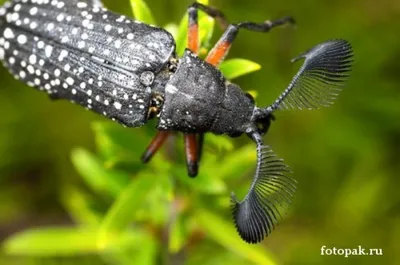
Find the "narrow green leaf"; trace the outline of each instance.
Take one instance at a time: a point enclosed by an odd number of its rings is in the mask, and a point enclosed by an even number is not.
[[[143,265],[152,265],[159,264],[158,259],[159,244],[154,236],[147,232],[142,230],[129,230],[120,237],[118,241],[114,242],[117,243],[108,247],[106,251],[102,252],[104,253],[103,258],[108,261],[107,264],[115,264],[134,265],[138,264]]]
[[[96,241],[97,237],[97,232],[95,229],[87,228],[59,227],[53,227],[55,228],[32,229],[14,235],[7,239],[3,244],[3,249],[6,254],[14,255],[33,256],[69,256],[74,255],[96,253],[97,249]]]
[[[100,160],[92,154],[84,149],[78,148],[73,151],[71,157],[73,163],[75,167],[79,173],[90,187],[95,191],[101,194],[106,194],[111,196],[116,197],[119,193],[124,187],[126,183],[126,181],[129,177],[123,173],[117,172],[110,170],[106,170]]]
[[[131,5],[132,9],[135,19],[148,24],[155,25],[156,25],[155,19],[154,18],[151,12],[146,3],[142,0],[130,0]]]
[[[202,209],[196,211],[195,216],[197,222],[210,238],[227,249],[257,264],[264,265],[273,265],[277,264],[271,253],[270,253],[260,245],[251,245],[244,242],[240,237],[234,227],[233,223],[229,222],[229,223],[222,219],[217,215],[211,212]]]
[[[214,19],[199,11],[199,36],[201,48],[207,46],[212,36],[213,31],[214,27]],[[176,37],[176,48],[178,56],[182,56],[184,51],[187,46],[188,24],[188,16],[186,13],[182,19],[179,25],[178,33]],[[199,0],[199,2],[203,4],[208,5],[209,0]]]
[[[94,226],[98,226],[100,223],[100,214],[96,213],[91,207],[91,203],[94,199],[80,189],[71,185],[69,185],[62,188],[61,199],[65,208],[66,208],[70,216],[74,221],[76,223],[83,225]]]
[[[246,59],[242,59],[237,58],[233,59],[229,59],[222,62],[220,66],[220,70],[224,75],[227,79],[231,80],[236,78],[250,73],[261,69],[261,65],[258,64],[252,61]]]
[[[185,218],[184,214],[182,214],[178,213],[173,223],[171,224],[169,234],[169,242],[168,246],[169,248],[169,252],[174,253],[178,253],[184,246],[185,245],[188,238],[188,233],[187,228],[185,222]]]
[[[187,46],[188,21],[188,17],[186,13],[182,19],[179,25],[177,35],[175,39],[176,43],[176,49],[178,56],[182,56],[184,52],[185,48],[187,48],[188,44]]]
[[[175,39],[176,39],[178,35],[178,31],[179,29],[177,24],[173,23],[170,23],[166,25],[165,24],[164,29],[167,30],[174,38]]]
[[[105,159],[107,169],[120,162],[125,162],[138,163],[142,164],[140,157],[150,140],[150,138],[144,130],[129,130],[117,124],[109,122],[92,122],[92,128],[95,133],[95,137],[97,149],[101,157]]]
[[[100,227],[99,234],[99,244],[102,248],[106,246],[116,238],[113,237],[117,236],[131,225],[136,210],[140,208],[145,202],[146,197],[152,188],[156,185],[157,181],[154,179],[154,175],[145,173],[141,173],[122,191],[117,199],[111,207],[105,217]]]

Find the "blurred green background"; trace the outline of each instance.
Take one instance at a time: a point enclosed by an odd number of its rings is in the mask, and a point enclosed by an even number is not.
[[[299,66],[290,64],[290,58],[326,39],[341,38],[351,41],[355,52],[354,69],[347,86],[331,108],[314,111],[280,112],[265,139],[293,170],[298,183],[298,192],[284,220],[261,245],[254,246],[243,244],[234,230],[229,208],[229,195],[232,190],[242,196],[249,185],[255,165],[255,147],[246,137],[230,140],[226,137],[208,136],[204,160],[197,179],[187,178],[183,160],[181,136],[168,145],[168,155],[159,154],[150,165],[140,165],[139,155],[155,133],[153,122],[140,129],[124,128],[69,102],[49,100],[47,96],[15,81],[4,68],[0,67],[0,240],[2,244],[0,264],[377,264],[400,264],[400,197],[399,188],[400,112],[400,41],[399,30],[400,2],[396,0],[373,1],[369,0],[338,1],[304,0],[271,1],[257,0],[244,1],[210,0],[212,5],[223,10],[230,21],[259,21],[291,15],[296,18],[297,26],[276,29],[266,35],[241,31],[230,52],[229,58],[245,58],[263,65],[261,70],[234,80],[245,90],[257,90],[257,103],[262,106],[271,103],[287,85]],[[172,0],[147,0],[158,24],[179,23],[190,1]],[[381,248],[384,256],[320,256],[323,245],[329,248]],[[108,8],[132,16],[129,1],[104,1]],[[217,26],[211,43],[215,42],[222,32]]]

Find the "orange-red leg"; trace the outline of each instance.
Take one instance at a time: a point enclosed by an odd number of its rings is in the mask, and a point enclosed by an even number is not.
[[[198,173],[198,166],[199,162],[197,140],[197,134],[191,133],[186,133],[184,136],[186,158],[186,160],[188,175],[191,177],[195,177]]]
[[[188,48],[193,52],[197,54],[198,54],[199,46],[199,36],[198,17],[198,13],[196,8],[192,6],[188,8]]]
[[[150,144],[144,153],[141,158],[144,163],[146,163],[150,161],[153,156],[159,149],[167,139],[170,134],[170,132],[166,131],[158,131],[156,136],[155,136]]]
[[[262,32],[269,32],[272,28],[289,23],[294,23],[293,18],[289,17],[285,17],[280,19],[272,21],[266,21],[262,23],[244,22],[243,23],[231,24],[226,30],[220,39],[207,56],[206,61],[214,66],[218,66],[223,60],[228,53],[232,43],[235,39],[238,33],[240,28],[243,28],[251,31]]]
[[[230,25],[226,30],[220,39],[215,46],[211,50],[206,58],[206,62],[207,62],[215,66],[218,66],[223,60],[228,53],[232,43],[236,37],[237,34],[239,29],[236,25]]]

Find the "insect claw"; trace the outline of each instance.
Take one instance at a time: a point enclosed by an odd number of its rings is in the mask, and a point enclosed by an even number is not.
[[[193,178],[197,176],[198,174],[198,163],[194,161],[188,161],[187,164],[187,169],[189,177]]]
[[[141,161],[144,163],[148,163],[151,159],[153,154],[148,150],[146,150],[141,157]]]

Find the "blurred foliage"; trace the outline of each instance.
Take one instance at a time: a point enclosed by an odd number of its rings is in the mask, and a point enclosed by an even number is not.
[[[155,133],[153,121],[141,129],[127,129],[64,101],[53,103],[43,94],[28,88],[13,79],[4,68],[0,69],[1,85],[0,109],[2,114],[0,136],[0,238],[2,242],[1,264],[264,264],[399,264],[400,226],[398,182],[399,163],[400,101],[400,39],[398,35],[400,8],[399,0],[369,1],[266,1],[239,1],[215,0],[210,3],[223,10],[230,21],[252,20],[259,21],[289,14],[296,17],[298,28],[284,27],[265,34],[241,31],[221,69],[228,78],[232,79],[263,68],[258,72],[235,80],[244,90],[256,92],[258,105],[267,105],[285,88],[297,68],[287,62],[302,51],[329,38],[345,38],[353,44],[357,60],[350,81],[334,107],[313,112],[280,112],[265,139],[294,171],[299,187],[295,200],[282,224],[261,245],[246,245],[237,235],[230,217],[229,194],[233,190],[241,196],[246,192],[255,166],[255,146],[245,137],[233,141],[224,136],[207,135],[204,155],[198,177],[191,179],[187,177],[182,151],[183,143],[179,134],[147,165],[140,164],[140,155]],[[181,17],[190,1],[147,0],[150,10],[144,0],[114,1],[103,1],[111,9],[153,24],[164,25],[176,38],[180,55],[186,45],[187,16]],[[320,256],[320,249],[323,245],[340,248],[382,248],[384,256]],[[200,14],[202,57],[222,32],[208,16]]]

